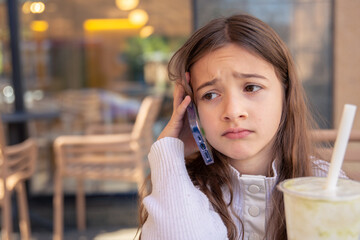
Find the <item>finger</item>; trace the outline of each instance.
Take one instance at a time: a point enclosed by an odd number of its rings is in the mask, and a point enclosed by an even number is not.
[[[170,120],[169,124],[175,129],[176,129],[177,135],[181,130],[183,127],[184,120],[187,106],[188,106],[191,100],[190,96],[186,96],[179,106],[174,110],[173,115]]]
[[[172,116],[169,122],[165,127],[159,136],[158,139],[160,139],[164,137],[173,137],[178,138],[180,132],[183,127],[183,121],[186,109],[191,100],[190,96],[186,96],[182,102],[175,108]]]
[[[178,124],[183,121],[183,120],[186,110],[187,107],[191,101],[191,100],[190,96],[186,96],[179,105],[175,108],[173,112],[173,116],[172,116],[170,121],[171,121]]]
[[[174,95],[173,106],[174,110],[180,105],[184,98],[185,92],[182,85],[178,84],[176,84],[174,90],[173,97]]]
[[[182,119],[185,113],[187,107],[191,101],[191,100],[190,96],[186,95],[184,99],[182,100],[181,104],[177,107],[176,111],[179,116],[179,119]]]

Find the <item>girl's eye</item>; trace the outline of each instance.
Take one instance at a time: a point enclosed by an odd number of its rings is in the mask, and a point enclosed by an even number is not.
[[[246,91],[244,92],[255,92],[260,90],[261,88],[260,86],[256,85],[247,85],[244,90]]]
[[[211,100],[217,97],[219,95],[215,93],[207,93],[205,94],[204,94],[202,98],[206,100]]]

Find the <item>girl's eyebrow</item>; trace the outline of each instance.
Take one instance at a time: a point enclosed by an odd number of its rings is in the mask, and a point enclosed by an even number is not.
[[[212,80],[204,83],[199,86],[196,90],[197,91],[198,91],[203,88],[205,87],[214,85],[218,80],[218,78],[216,78]]]
[[[257,78],[261,79],[268,80],[265,76],[259,74],[253,73],[247,74],[249,73],[240,73],[236,72],[232,75],[236,78],[242,79]],[[216,78],[212,80],[204,83],[199,86],[196,90],[197,91],[205,87],[214,85],[214,84],[220,79]]]
[[[234,77],[239,78],[245,79],[252,78],[258,78],[268,80],[265,76],[259,74],[253,73],[241,73],[235,72],[233,75]]]

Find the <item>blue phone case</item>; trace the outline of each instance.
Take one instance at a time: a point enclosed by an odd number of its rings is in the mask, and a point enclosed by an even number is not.
[[[203,131],[199,124],[199,122],[196,108],[193,102],[192,102],[188,105],[187,109],[187,113],[190,127],[194,138],[196,143],[197,143],[198,147],[206,165],[208,165],[214,163],[213,155],[212,154],[210,150],[209,152],[209,147],[206,141],[204,132]]]

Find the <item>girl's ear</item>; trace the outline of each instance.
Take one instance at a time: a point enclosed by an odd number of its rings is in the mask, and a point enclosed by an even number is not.
[[[185,90],[187,93],[187,94],[191,96],[191,97],[193,101],[193,93],[192,89],[191,82],[190,72],[185,72]]]
[[[190,72],[186,72],[185,75],[186,81],[189,85],[190,83]]]

